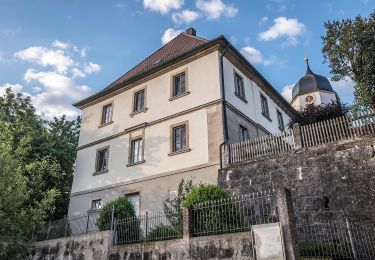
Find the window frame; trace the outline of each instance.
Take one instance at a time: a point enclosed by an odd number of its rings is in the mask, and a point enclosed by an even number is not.
[[[246,96],[245,85],[244,78],[235,70],[233,71],[234,75],[234,92],[235,96],[236,96],[244,102],[247,103],[249,102],[246,100]],[[239,91],[237,89],[237,78],[240,79],[241,83],[241,85]]]
[[[147,105],[147,88],[145,85],[145,87],[138,89],[137,90],[133,92],[132,99],[132,106],[130,116],[132,117],[137,114],[144,112],[145,112],[148,110]],[[143,92],[143,106],[141,109],[137,110],[136,111],[137,102],[136,97],[137,99],[137,94],[141,92]]]
[[[179,98],[187,95],[190,94],[189,88],[188,75],[188,70],[187,68],[183,70],[178,72],[171,75],[170,84],[170,96],[169,101],[172,101]],[[176,77],[182,75],[180,74],[184,74],[185,78],[185,91],[182,93],[175,95],[175,79]]]
[[[244,127],[246,126],[240,125],[239,126],[239,140],[240,142],[244,142],[250,139],[249,137],[250,137],[249,133],[248,128]],[[241,131],[245,130],[246,132],[246,138],[243,140],[242,141],[243,132]]]
[[[276,109],[277,118],[278,126],[279,130],[281,131],[285,131],[285,126],[282,112],[278,109]],[[281,120],[282,125],[280,127],[280,122],[279,117]]]
[[[102,200],[101,198],[96,198],[98,199],[92,199],[91,202],[90,211],[100,211],[102,209],[103,205]],[[94,202],[95,202],[98,201],[100,202],[100,208],[95,208],[94,210],[93,206]]]
[[[270,118],[269,108],[268,101],[267,97],[263,94],[261,92],[260,96],[260,100],[261,110],[262,115],[269,120],[272,121]],[[265,101],[265,105],[266,111],[263,111],[263,101]]]
[[[124,193],[124,197],[135,196],[133,195],[138,195],[139,199],[138,206],[138,213],[137,217],[141,212],[141,191],[134,190],[136,191],[132,191],[130,192]],[[129,202],[131,203],[130,200]],[[134,205],[133,206],[134,208]]]
[[[183,153],[191,151],[189,144],[189,121],[184,121],[170,126],[170,151],[169,156]],[[185,127],[185,146],[183,149],[179,150],[175,150],[175,129],[181,127]]]
[[[141,137],[139,138],[135,138],[130,141],[130,155],[129,164],[136,164],[141,162],[142,160],[143,162],[143,138]],[[137,150],[137,155],[135,154],[135,150]],[[135,157],[137,157],[137,160],[135,160]],[[134,145],[137,144],[137,147]]]
[[[106,146],[104,147],[98,148],[96,151],[95,168],[94,174],[92,175],[98,175],[103,174],[109,171],[109,158],[110,146]],[[100,156],[99,158],[99,153],[104,150],[107,150],[107,155],[105,169],[98,171],[99,162]]]
[[[101,106],[101,112],[99,128],[109,125],[113,123],[113,117],[114,105],[114,101],[113,101],[106,103]],[[108,122],[104,122],[104,110],[106,106],[111,106],[111,112],[110,110],[109,120]]]
[[[144,153],[145,141],[145,133],[144,129],[142,129],[140,134],[132,136],[132,134],[131,132],[129,136],[128,155],[128,162],[127,167],[129,167],[144,163],[145,163]],[[133,149],[133,142],[138,140],[141,140],[141,144],[140,157],[142,159],[136,162],[133,162],[133,153],[132,155]]]

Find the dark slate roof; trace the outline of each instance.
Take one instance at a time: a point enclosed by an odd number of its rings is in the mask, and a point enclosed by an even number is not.
[[[334,92],[328,79],[327,78],[317,74],[313,73],[309,66],[308,61],[307,64],[307,71],[305,76],[301,78],[298,82],[294,87],[292,91],[292,98],[294,99],[297,95],[301,95],[307,93],[317,90],[322,90]]]
[[[120,84],[133,77],[150,70],[167,62],[187,52],[204,44],[208,42],[207,40],[183,32],[152,54],[145,59],[127,72],[122,76],[107,87],[106,89],[118,84]]]

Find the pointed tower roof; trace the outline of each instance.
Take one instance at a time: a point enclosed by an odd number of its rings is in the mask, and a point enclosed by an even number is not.
[[[306,75],[300,79],[294,87],[292,91],[292,98],[294,99],[296,96],[304,94],[318,90],[322,90],[327,91],[334,92],[331,85],[329,81],[326,77],[319,75],[315,74],[310,68],[309,63],[309,59],[305,58],[306,63],[307,67]]]

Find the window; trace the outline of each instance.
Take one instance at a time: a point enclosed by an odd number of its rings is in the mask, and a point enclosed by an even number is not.
[[[134,105],[133,112],[138,112],[143,110],[144,108],[145,90],[143,89],[144,90],[137,91],[134,95]]]
[[[103,105],[102,112],[101,125],[106,125],[110,123],[111,123],[112,119],[112,103],[110,104],[108,104],[104,106]]]
[[[235,86],[235,94],[242,99],[245,99],[245,94],[243,78],[236,73],[234,74]]]
[[[240,142],[243,142],[249,139],[248,131],[247,128],[244,127],[240,125],[240,134],[239,139],[240,137]]]
[[[179,74],[174,76],[173,79],[173,83],[172,96],[175,97],[184,94],[186,91],[186,87],[185,72]]]
[[[172,143],[173,141],[172,148],[172,152],[177,152],[182,151],[187,149],[187,128],[185,124],[179,126],[173,127],[172,134]]]
[[[130,194],[126,194],[125,197],[127,197],[128,201],[133,205],[135,212],[137,216],[139,215],[140,203],[140,194],[138,193],[134,193]]]
[[[265,96],[261,95],[261,105],[262,113],[265,117],[269,118],[269,112],[267,98]]]
[[[108,163],[109,147],[107,147],[102,149],[101,149],[97,151],[96,166],[96,173],[102,173],[108,170]]]
[[[282,114],[278,109],[277,112],[277,117],[278,123],[278,127],[280,131],[284,131],[284,123]]]
[[[134,163],[141,162],[143,159],[142,152],[143,154],[142,145],[143,141],[142,138],[137,138],[139,139],[132,140],[131,143],[130,163]]]
[[[91,210],[100,210],[102,207],[101,199],[96,199],[98,200],[93,200],[91,203]]]

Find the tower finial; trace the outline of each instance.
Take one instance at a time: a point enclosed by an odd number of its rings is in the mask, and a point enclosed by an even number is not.
[[[312,72],[309,66],[309,57],[306,56],[304,59],[306,63],[307,67],[307,73],[310,73],[308,72],[312,73]]]

